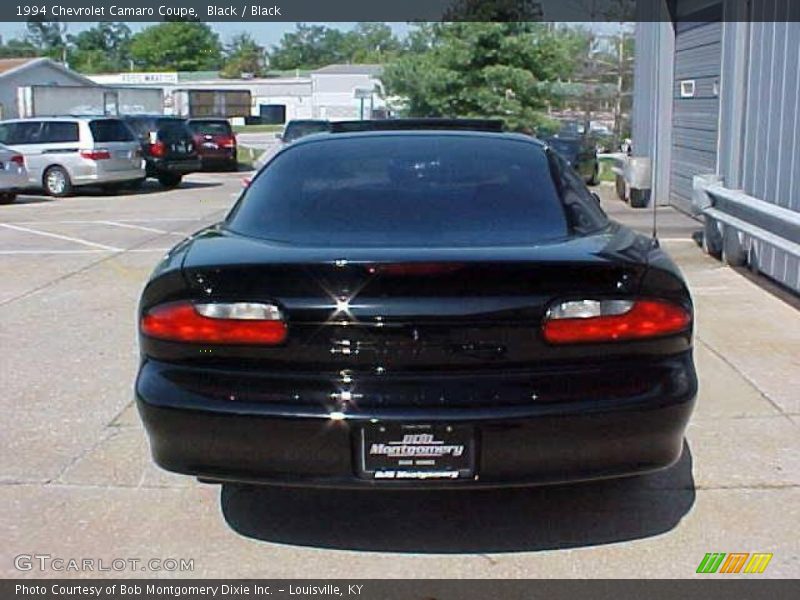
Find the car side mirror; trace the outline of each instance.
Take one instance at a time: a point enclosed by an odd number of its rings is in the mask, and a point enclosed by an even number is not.
[[[599,205],[600,205],[601,201],[600,195],[595,192],[590,192],[590,194],[594,201]]]

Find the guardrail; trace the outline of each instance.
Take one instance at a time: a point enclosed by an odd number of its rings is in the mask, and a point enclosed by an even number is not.
[[[721,258],[731,266],[749,266],[755,270],[763,271],[778,281],[787,285],[796,291],[800,291],[800,277],[789,277],[792,267],[787,263],[780,269],[772,265],[773,274],[758,259],[765,254],[763,244],[787,255],[786,260],[792,259],[796,264],[795,269],[800,271],[800,213],[753,197],[740,190],[734,190],[724,187],[716,176],[696,176],[693,181],[694,192],[693,209],[704,217],[704,247],[709,254]]]

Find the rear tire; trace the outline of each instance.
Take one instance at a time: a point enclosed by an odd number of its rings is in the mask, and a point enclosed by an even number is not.
[[[166,188],[174,188],[180,185],[182,181],[182,175],[171,173],[161,173],[156,177],[161,185]]]
[[[15,201],[17,194],[10,192],[0,193],[0,205],[7,204],[11,204]]]
[[[63,168],[58,166],[54,166],[48,168],[45,172],[43,178],[43,187],[46,194],[52,197],[60,198],[68,196],[72,193],[73,188],[68,172]]]

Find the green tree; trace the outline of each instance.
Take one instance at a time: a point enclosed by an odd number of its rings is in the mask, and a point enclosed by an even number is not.
[[[344,51],[347,62],[356,63],[381,63],[398,55],[402,49],[402,45],[393,34],[391,28],[384,23],[361,22],[353,30],[344,34]]]
[[[19,58],[36,57],[42,55],[42,51],[28,41],[13,38],[4,43],[0,42],[0,58]]]
[[[237,78],[246,73],[258,77],[264,76],[266,72],[266,50],[255,41],[249,33],[243,33],[233,37],[225,50],[224,64],[221,73],[222,77]]]
[[[86,73],[100,73],[126,70],[129,66],[130,55],[129,50],[131,39],[131,29],[124,23],[103,22],[92,28],[75,35],[68,36],[70,44],[69,59],[70,66],[78,71]]]
[[[222,61],[222,47],[218,35],[205,23],[189,21],[173,21],[148,27],[132,36],[130,43],[130,56],[137,68],[148,70],[169,71],[185,71],[212,70],[220,68]]]
[[[67,24],[56,21],[50,21],[32,20],[27,22],[26,27],[27,31],[25,37],[25,41],[32,46],[40,49],[42,54],[56,60],[62,61],[66,61],[67,43],[66,33],[67,29]]]
[[[557,31],[544,24],[527,22],[519,23],[458,22],[437,24],[427,28],[429,43],[424,51],[405,55],[387,65],[382,78],[388,95],[402,97],[408,116],[427,117],[485,117],[502,118],[510,129],[530,130],[550,121],[543,114],[551,95],[547,84],[569,77],[574,67],[571,47]],[[420,38],[411,42],[417,47],[425,47]]]
[[[346,32],[333,28],[317,25],[310,25],[299,23],[293,32],[285,33],[277,46],[272,47],[269,53],[270,66],[277,69],[312,69],[335,63],[381,63],[398,55],[404,50],[403,44],[394,36],[390,27],[381,23],[359,23],[353,30]]]
[[[277,46],[273,46],[269,54],[270,66],[275,69],[284,70],[302,68],[314,68],[344,60],[344,34],[338,30],[334,30],[324,26],[298,23],[294,31],[285,33]]]

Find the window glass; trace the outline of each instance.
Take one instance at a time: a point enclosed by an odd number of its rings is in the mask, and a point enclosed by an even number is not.
[[[79,141],[79,128],[77,122],[48,121],[44,124],[41,141],[44,143],[67,143]]]
[[[552,177],[547,156],[542,147],[527,141],[481,135],[439,134],[387,134],[378,136],[330,139],[290,147],[276,157],[251,184],[229,219],[230,228],[243,234],[281,241],[314,245],[389,246],[418,245],[432,246],[517,245],[564,237],[568,231],[566,214]]]

